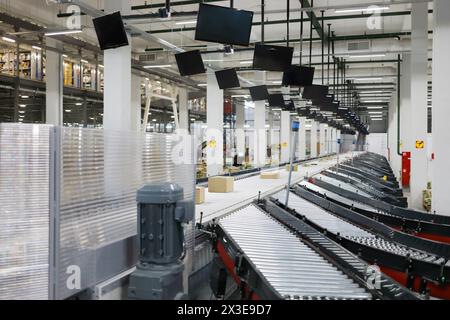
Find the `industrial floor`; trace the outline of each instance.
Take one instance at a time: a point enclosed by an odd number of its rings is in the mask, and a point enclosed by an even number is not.
[[[286,186],[288,178],[288,171],[284,168],[265,169],[264,171],[274,171],[278,170],[280,173],[280,179],[268,180],[261,179],[259,175],[249,177],[235,181],[234,186],[234,192],[228,193],[210,193],[206,190],[204,203],[196,206],[196,216],[198,221],[200,218],[200,213],[203,213],[203,223],[221,216],[252,202],[253,200],[257,199],[260,191],[262,197],[266,196],[282,189]],[[316,160],[312,160],[305,163],[299,167],[298,172],[293,172],[292,180],[292,184],[299,182],[305,178],[316,174],[336,164],[337,162],[337,156],[331,156]],[[339,155],[339,161],[344,161],[350,159],[357,154],[356,152],[342,154]]]

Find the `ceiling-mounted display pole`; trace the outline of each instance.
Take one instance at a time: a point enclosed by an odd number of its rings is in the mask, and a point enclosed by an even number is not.
[[[330,83],[330,47],[331,41],[330,43],[331,33],[331,24],[328,24],[328,29],[327,46],[328,57],[327,60],[327,84],[329,87]]]
[[[334,32],[332,32],[332,47],[333,65],[333,92],[336,96],[336,100],[338,100],[337,90],[336,81],[336,62],[335,51],[335,47]]]
[[[265,0],[261,0],[261,44],[264,44],[265,40]]]
[[[287,26],[286,43],[287,47],[289,47],[290,43],[290,35],[289,37],[290,29],[290,0],[287,0]]]
[[[321,46],[321,61],[322,67],[321,65],[322,71],[322,85],[324,85],[325,72],[324,63],[324,41],[325,37],[324,30],[324,10],[321,10],[322,28],[321,33],[322,31],[322,34],[321,39],[322,37]]]
[[[310,32],[309,39],[310,37],[309,46],[309,65],[311,68],[312,62],[312,38],[313,22],[311,18],[310,21]],[[313,7],[314,3],[314,2],[315,1],[311,0],[311,8]]]
[[[304,18],[304,14],[303,9],[301,12],[300,29],[300,65],[302,65],[303,51],[303,42],[304,26],[303,22]],[[302,10],[303,8],[303,0],[300,0],[300,3]]]

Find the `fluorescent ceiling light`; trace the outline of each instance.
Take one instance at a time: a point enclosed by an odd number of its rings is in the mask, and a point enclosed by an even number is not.
[[[152,65],[144,66],[145,69],[158,68],[169,68],[173,65],[167,64],[165,65]]]
[[[251,64],[254,62],[249,60],[247,61],[240,61],[240,64]]]
[[[103,68],[104,68],[104,66],[100,64],[99,63],[98,67]]]
[[[371,77],[373,78],[368,77],[366,78],[356,78],[350,79],[348,80],[361,81],[374,81],[381,80],[384,78],[380,77]]]
[[[357,59],[360,58],[371,58],[380,57],[384,57],[387,55],[385,54],[367,54],[365,55],[350,55],[349,58],[353,58]]]
[[[365,103],[385,103],[389,100],[363,100],[360,102]]]
[[[89,62],[83,59],[79,60],[83,63],[89,63]]]
[[[381,121],[385,119],[379,118],[372,118],[371,121]]]
[[[2,41],[3,40],[7,42],[14,43],[17,42],[13,39],[6,37],[2,37]]]
[[[37,46],[32,46],[32,48],[40,51],[42,50],[42,48]]]
[[[206,62],[222,62],[225,60],[221,59],[206,59],[202,61]]]
[[[363,94],[372,94],[383,93],[387,93],[386,91],[378,90],[376,91],[361,91],[358,93]]]
[[[27,99],[30,97],[26,95],[22,95],[21,98],[23,99]]]
[[[367,109],[382,109],[385,107],[377,106],[368,106]]]
[[[24,104],[20,104],[19,107],[24,108],[27,106]]]
[[[369,114],[381,114],[384,112],[375,111],[371,111],[373,112],[369,112]]]
[[[192,20],[190,21],[184,21],[174,23],[177,25],[195,24],[198,22],[196,20]]]
[[[91,120],[95,120],[96,119],[92,117],[88,118]]]
[[[190,120],[195,122],[197,119],[194,118],[190,118],[192,119]]]
[[[205,83],[201,83],[196,86],[200,87],[207,87],[207,84]]]
[[[251,96],[247,95],[232,95],[232,98],[238,98],[242,97],[243,98],[247,98]]]
[[[390,9],[390,7],[388,6],[379,7],[377,6],[369,6],[371,7],[361,8],[357,8],[341,9],[337,9],[336,8],[335,13],[351,13],[358,12],[371,13],[386,10]]]
[[[73,34],[82,33],[82,30],[65,30],[61,31],[49,32],[45,33],[45,36],[49,36],[62,35]]]
[[[283,84],[282,83],[282,81],[272,81],[272,84],[277,85]]]
[[[62,53],[62,57],[67,58],[68,56],[69,55],[63,54]]]
[[[19,112],[20,114],[24,114],[26,112],[21,110]]]
[[[272,111],[282,111],[282,108],[273,108]]]
[[[76,106],[82,106],[84,104],[82,103],[76,103]]]
[[[66,108],[65,112],[69,113],[73,111],[69,109],[67,109]]]

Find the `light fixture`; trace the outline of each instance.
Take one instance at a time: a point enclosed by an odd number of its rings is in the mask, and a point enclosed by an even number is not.
[[[2,41],[3,40],[7,42],[14,43],[16,42],[16,40],[6,37],[2,37]]]
[[[371,13],[381,11],[388,10],[391,8],[388,6],[379,7],[377,6],[369,6],[371,7],[361,8],[357,8],[341,9],[337,9],[336,8],[335,13],[351,13],[358,12]]]
[[[205,83],[201,83],[196,86],[200,87],[207,87],[207,84]]]
[[[42,50],[42,48],[37,46],[32,46],[33,49],[40,51]]]
[[[372,78],[369,77],[365,78],[357,78],[351,79],[349,80],[360,81],[378,81],[384,79],[381,77],[374,77]]]
[[[64,54],[61,55],[63,56],[61,57],[68,58],[68,55]]]
[[[364,55],[350,55],[349,58],[353,58],[357,59],[362,58],[369,58],[384,57],[387,55],[385,54],[368,54]]]
[[[376,111],[373,111],[369,112],[369,114],[381,114],[384,112]]]
[[[383,107],[379,106],[368,106],[367,109],[383,109]]]
[[[177,25],[195,24],[198,22],[196,20],[192,20],[190,21],[184,21],[174,23]]]
[[[89,62],[83,59],[79,60],[83,63],[89,63]]]
[[[225,60],[221,59],[205,59],[204,62],[222,62]]]
[[[74,105],[78,106],[82,106],[84,104],[82,103],[77,103]]]
[[[233,95],[230,97],[235,98],[248,98],[251,96],[247,95]]]
[[[282,111],[282,108],[273,108],[272,111]]]
[[[143,68],[147,69],[158,68],[169,68],[173,65],[167,64],[163,65],[152,65],[144,66]]]
[[[272,84],[277,85],[281,85],[282,83],[282,81],[272,81]]]
[[[27,99],[30,97],[26,95],[22,95],[21,98],[23,99]]]
[[[50,32],[45,33],[44,35],[47,36],[63,35],[72,34],[82,33],[82,30],[76,29],[78,30],[66,30]]]
[[[251,64],[254,62],[249,60],[247,61],[240,61],[240,64]]]
[[[21,110],[17,112],[21,113],[19,114],[24,114],[26,112]]]
[[[66,108],[65,112],[69,113],[73,111],[69,109],[67,109]]]
[[[372,118],[371,121],[382,121],[385,119],[379,118]]]
[[[364,103],[385,103],[388,101],[386,100],[364,100],[360,102]]]
[[[24,108],[27,106],[24,104],[19,104],[19,107]]]
[[[151,121],[156,122],[157,122],[157,119],[154,119]]]
[[[104,68],[104,65],[99,64],[98,67],[103,68]]]
[[[193,118],[191,118],[191,121],[195,122],[197,119]]]

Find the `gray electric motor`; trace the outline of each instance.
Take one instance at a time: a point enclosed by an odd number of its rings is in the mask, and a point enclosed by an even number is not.
[[[167,300],[184,298],[183,291],[183,265],[181,260],[184,250],[184,231],[182,223],[187,223],[194,219],[194,202],[184,200],[183,189],[176,184],[168,183],[147,185],[137,192],[138,212],[139,259],[136,271],[131,275],[128,293],[129,299],[150,300]]]

